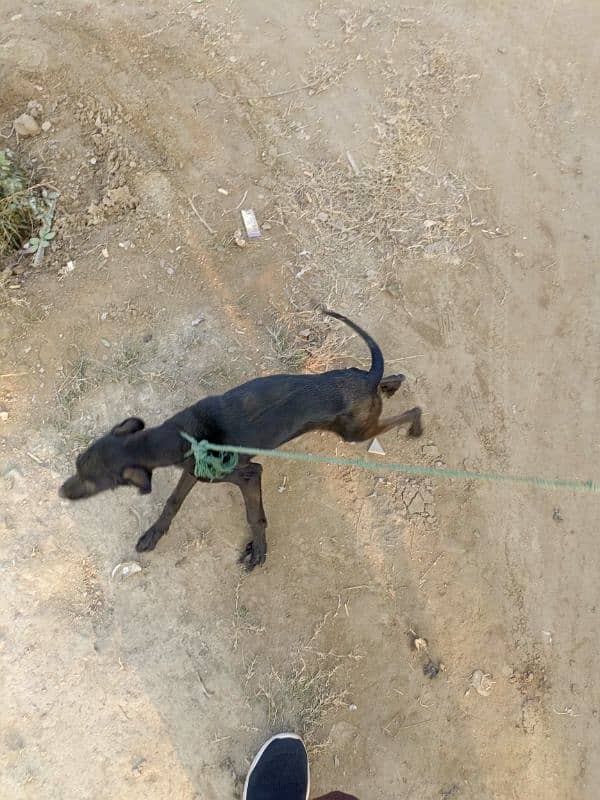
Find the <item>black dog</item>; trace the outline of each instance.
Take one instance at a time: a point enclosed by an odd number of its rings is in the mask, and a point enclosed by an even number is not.
[[[194,475],[194,459],[185,455],[189,448],[181,433],[214,443],[273,449],[309,431],[316,430],[332,431],[347,441],[356,442],[368,439],[400,425],[409,424],[409,435],[417,437],[422,434],[421,409],[416,407],[399,415],[379,420],[382,407],[381,395],[392,396],[404,380],[403,374],[383,378],[384,361],[380,348],[366,332],[342,315],[326,310],[328,315],[346,323],[366,341],[371,353],[372,362],[369,372],[353,368],[326,372],[318,375],[276,375],[255,379],[218,396],[208,397],[175,415],[158,427],[145,430],[144,422],[137,418],[128,418],[95,442],[76,459],[76,473],[61,486],[60,497],[74,500],[90,497],[103,491],[125,485],[136,486],[143,495],[151,491],[152,469],[177,464],[184,472],[157,521],[139,539],[136,548],[139,552],[152,550],[166,532],[188,493],[198,480]],[[265,561],[267,549],[265,530],[267,524],[262,502],[261,478],[262,466],[251,461],[251,457],[241,456],[234,472],[220,480],[238,485],[243,495],[252,538],[240,560],[245,561],[249,570]]]

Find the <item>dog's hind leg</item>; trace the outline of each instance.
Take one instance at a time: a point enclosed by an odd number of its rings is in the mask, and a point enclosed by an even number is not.
[[[173,519],[179,510],[186,497],[197,481],[194,475],[187,472],[183,472],[174,490],[168,499],[157,521],[141,536],[136,545],[137,552],[144,552],[153,550],[160,539],[168,530]]]
[[[422,435],[423,429],[421,419],[422,413],[421,408],[416,407],[399,415],[382,419],[377,422],[369,431],[369,436],[375,436],[383,433],[391,429],[402,425],[409,424],[408,435],[412,437],[418,437]]]
[[[267,548],[266,532],[267,522],[262,501],[262,488],[261,484],[262,466],[257,463],[251,462],[237,468],[232,474],[222,480],[232,483],[239,487],[245,503],[247,518],[253,537],[246,547],[240,558],[240,563],[245,563],[247,569],[252,570],[255,566],[263,564],[266,560]]]

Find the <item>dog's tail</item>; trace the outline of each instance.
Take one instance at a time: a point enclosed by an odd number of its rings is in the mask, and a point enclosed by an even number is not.
[[[336,312],[321,307],[321,311],[325,314],[341,321],[348,325],[352,329],[364,340],[370,349],[372,361],[370,369],[368,374],[374,387],[380,383],[383,376],[384,368],[384,358],[381,349],[372,337],[356,324],[346,317]]]

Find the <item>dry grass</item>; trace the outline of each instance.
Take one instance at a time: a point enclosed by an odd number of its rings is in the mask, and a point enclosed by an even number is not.
[[[370,292],[389,288],[400,282],[402,271],[409,262],[434,258],[446,268],[460,268],[469,255],[471,243],[468,181],[440,167],[438,155],[443,127],[456,108],[457,98],[468,90],[475,76],[458,75],[442,47],[434,50],[421,48],[415,57],[414,70],[416,77],[409,81],[403,80],[390,61],[383,59],[378,67],[387,73],[386,90],[373,120],[375,136],[371,143],[374,153],[368,160],[357,153],[340,155],[337,159],[324,158],[314,163],[299,158],[297,170],[278,175],[280,189],[266,214],[271,221],[282,226],[293,240],[299,254],[295,263],[290,265],[288,287],[292,297],[302,306],[302,297],[329,297],[337,304],[352,294],[360,300]]]
[[[349,358],[346,345],[351,339],[355,338],[354,334],[348,334],[348,330],[341,328],[339,323],[333,322],[318,311],[307,311],[291,304],[285,308],[274,312],[273,320],[267,329],[271,339],[272,355],[266,357],[267,361],[274,361],[276,368],[295,372],[299,371],[314,374],[346,365]]]
[[[110,359],[105,362],[78,351],[73,359],[64,366],[56,392],[56,397],[61,416],[68,422],[71,418],[73,409],[84,396],[102,384],[137,384],[146,383],[155,385],[171,393],[175,392],[181,384],[181,365],[179,357],[173,357],[170,352],[167,358],[154,343],[147,344],[139,341],[129,341],[116,346],[111,352]],[[220,369],[216,369],[196,379],[207,386],[211,386],[217,377],[221,375]]]
[[[341,598],[338,598],[337,607],[325,613],[315,626],[312,635],[292,652],[287,653],[281,666],[275,665],[270,656],[263,662],[264,654],[260,652],[248,663],[246,678],[248,696],[263,700],[266,705],[267,727],[270,733],[285,730],[293,730],[301,734],[310,750],[323,747],[321,732],[327,715],[336,709],[347,705],[348,665],[361,659],[362,655],[356,652],[340,653],[329,646],[340,639],[335,624],[341,609]],[[254,636],[257,628],[250,628]],[[236,601],[236,614],[239,609]]]
[[[53,235],[51,225],[56,196],[55,192],[49,192],[40,184],[36,184],[18,163],[13,152],[8,149],[0,149],[0,257],[17,250],[29,243],[30,247],[36,241],[40,247],[46,247]]]
[[[300,658],[293,666],[281,675],[273,668],[265,681],[259,683],[255,697],[265,699],[267,706],[267,717],[269,730],[275,732],[286,729],[293,730],[301,735],[309,748],[314,748],[318,742],[318,731],[325,715],[344,703],[345,691],[336,687],[335,674],[340,668],[340,663],[327,666],[308,666],[304,659]]]

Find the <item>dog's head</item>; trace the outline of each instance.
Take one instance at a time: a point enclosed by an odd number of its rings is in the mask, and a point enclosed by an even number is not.
[[[96,441],[76,458],[76,473],[65,481],[58,492],[64,499],[77,500],[91,497],[101,492],[121,486],[133,486],[138,488],[141,494],[151,493],[151,470],[132,462],[131,449],[126,447],[128,438],[144,428],[144,422],[138,418],[128,418],[114,428],[107,434]]]

